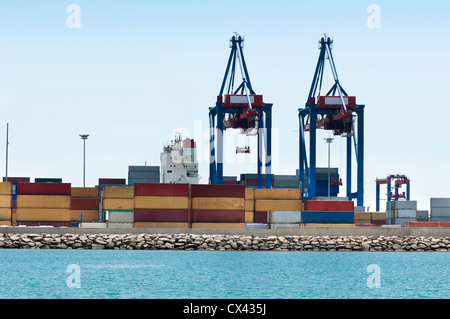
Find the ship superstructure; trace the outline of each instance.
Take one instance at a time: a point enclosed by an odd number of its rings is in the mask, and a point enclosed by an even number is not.
[[[189,138],[182,139],[181,135],[177,134],[170,144],[163,147],[163,151],[160,156],[161,168],[161,183],[181,183],[198,184],[200,179],[198,172],[198,165],[196,151],[196,144],[194,140]]]

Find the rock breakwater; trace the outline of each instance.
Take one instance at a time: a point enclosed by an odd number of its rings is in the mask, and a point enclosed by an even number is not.
[[[52,234],[48,233],[40,234],[27,233],[21,234],[0,234],[0,249],[95,249],[140,250],[183,250],[260,251],[270,250],[275,251],[435,251],[446,252],[450,251],[450,237],[387,236],[267,236],[247,235],[173,234]]]

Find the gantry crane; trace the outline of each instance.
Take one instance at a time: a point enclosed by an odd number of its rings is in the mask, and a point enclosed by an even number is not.
[[[364,206],[363,194],[364,172],[364,105],[356,104],[356,96],[349,96],[340,84],[332,54],[332,46],[333,40],[325,35],[319,40],[320,53],[311,87],[304,108],[299,108],[299,183],[303,190],[303,199],[313,199],[316,195],[316,129],[332,130],[334,135],[346,138],[346,155],[347,159],[346,168],[346,192],[349,199],[357,198],[357,206]],[[327,91],[325,95],[321,95],[323,74],[328,59],[335,84]],[[355,150],[357,169],[357,191],[352,194],[352,149],[353,145]],[[305,132],[309,132],[309,157],[306,149]],[[355,130],[355,122],[357,127]]]
[[[397,174],[395,175],[390,175],[386,177],[388,178],[382,179],[376,179],[376,211],[378,212],[380,209],[380,184],[387,184],[387,203],[393,200],[397,201],[398,199],[403,198],[409,201],[410,199],[410,179],[404,175]],[[401,185],[406,185],[406,192],[399,193],[399,189],[403,186]],[[394,184],[395,194],[392,193],[392,182]]]
[[[230,40],[230,46],[231,50],[222,84],[214,107],[209,107],[210,137],[210,171],[209,184],[223,184],[223,134],[225,129],[240,129],[244,134],[257,136],[257,188],[263,188],[262,176],[263,156],[263,145],[264,147],[264,160],[265,188],[271,188],[271,148],[272,114],[272,103],[263,103],[263,96],[255,93],[252,86],[243,53],[243,48],[244,38],[236,34]],[[235,152],[247,154],[251,152],[249,147],[237,147]],[[236,77],[240,73],[242,81],[239,85],[235,87]]]

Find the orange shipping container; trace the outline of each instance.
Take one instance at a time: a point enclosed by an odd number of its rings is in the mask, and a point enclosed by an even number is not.
[[[12,183],[8,182],[0,182],[0,195],[11,195],[12,193]]]
[[[270,200],[268,199],[283,200],[301,200],[301,193],[300,189],[255,189],[254,192],[254,198],[257,199],[265,199]]]
[[[103,207],[102,205],[103,210],[133,210],[133,207],[134,203],[133,199],[121,198],[104,198],[103,201]]]
[[[255,200],[255,211],[302,211],[303,209],[303,205],[301,201],[302,200],[257,200],[259,199]]]
[[[11,208],[12,202],[11,204],[12,196],[13,195],[0,195],[0,208]]]
[[[136,196],[134,199],[134,208],[141,209],[189,209],[189,198],[186,196]]]
[[[11,221],[12,215],[12,213],[11,208],[0,208],[0,221],[7,221],[5,220]]]
[[[244,210],[245,202],[245,198],[221,197],[195,197],[191,198],[192,204],[192,209],[195,210]]]
[[[104,199],[109,198],[119,198],[130,199],[134,198],[134,187],[104,187],[103,190],[103,197]]]
[[[17,195],[17,208],[53,208],[51,209],[60,208],[66,208],[70,209],[71,197],[63,195]]]
[[[74,198],[98,198],[99,196],[99,189],[96,187],[72,187],[71,190],[71,197]]]
[[[19,221],[63,221],[70,222],[70,209],[61,209],[39,208],[18,208],[16,211],[16,219],[19,223]]]
[[[99,220],[99,211],[97,210],[71,210],[70,213],[70,221],[76,222],[80,222],[80,212],[82,212],[81,221],[84,222],[98,222]]]

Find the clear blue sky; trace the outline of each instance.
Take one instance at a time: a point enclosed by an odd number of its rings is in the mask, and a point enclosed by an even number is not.
[[[78,134],[90,134],[86,147],[86,185],[95,186],[99,178],[127,178],[128,165],[159,165],[159,154],[175,130],[188,132],[198,141],[202,183],[208,180],[208,107],[213,106],[220,87],[229,52],[228,41],[235,31],[245,37],[245,54],[254,90],[274,105],[274,174],[294,174],[298,164],[298,108],[304,106],[319,53],[317,43],[323,32],[334,38],[333,52],[341,83],[348,93],[357,97],[358,103],[365,104],[365,205],[375,209],[375,179],[391,174],[405,174],[411,178],[411,195],[421,209],[429,209],[429,197],[450,197],[450,149],[447,138],[449,104],[446,95],[449,84],[450,27],[448,20],[450,5],[449,1],[260,1],[39,1],[3,1],[0,5],[0,147],[5,151],[6,123],[10,122],[9,176],[59,177],[75,186],[82,186],[82,142]],[[247,159],[231,156],[225,166],[225,176],[256,171],[256,166]],[[345,143],[336,138],[332,146],[332,164],[345,174]],[[73,3],[80,7],[81,28],[68,28],[66,7]],[[366,22],[371,13],[365,10],[371,4],[379,5],[381,28],[369,28]],[[318,165],[327,166],[326,144],[319,145]],[[328,132],[320,132],[318,142],[328,136]],[[5,167],[5,156],[0,156],[0,167]],[[244,138],[239,146],[253,142]],[[325,79],[330,86],[332,77],[328,74]]]

